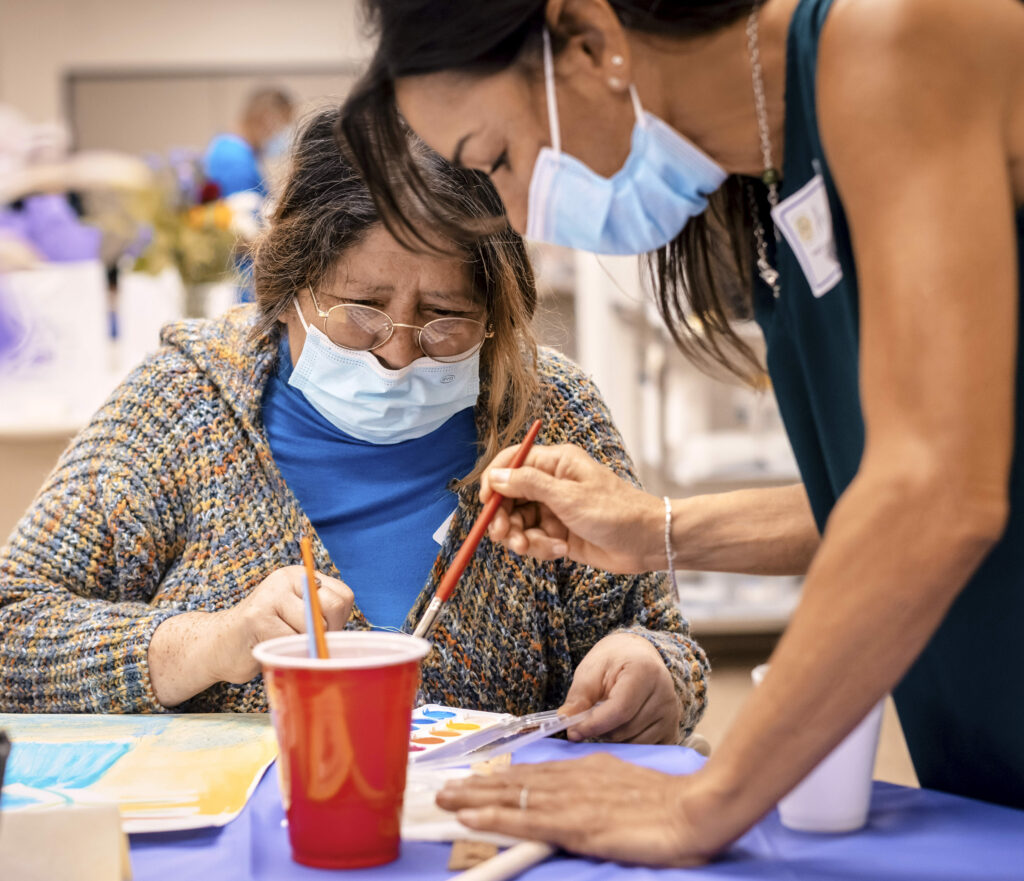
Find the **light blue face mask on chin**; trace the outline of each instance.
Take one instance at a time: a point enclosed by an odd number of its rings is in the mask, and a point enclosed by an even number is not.
[[[457,413],[476,404],[479,393],[479,350],[464,360],[451,363],[438,361],[424,356],[397,370],[385,368],[370,351],[348,350],[336,345],[319,329],[307,323],[296,300],[295,307],[306,333],[305,344],[287,383],[301,392],[315,409],[338,429],[361,440],[380,445],[393,444],[425,436],[437,429]]]
[[[543,30],[545,80],[552,147],[542,147],[534,166],[529,192],[526,237],[571,248],[607,255],[636,255],[654,251],[674,240],[690,218],[706,210],[708,195],[722,185],[728,174],[717,163],[664,122],[642,109],[634,86],[629,86],[636,119],[632,133],[630,152],[623,167],[610,178],[603,178],[579,160],[561,151],[552,51],[548,29]]]

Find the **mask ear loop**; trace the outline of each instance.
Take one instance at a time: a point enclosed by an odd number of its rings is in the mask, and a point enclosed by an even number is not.
[[[631,82],[629,86],[629,91],[637,123],[642,125],[644,120],[644,112],[635,85]]]
[[[299,318],[300,322],[303,327],[304,331],[308,333],[309,327],[307,322],[302,313],[297,297],[293,297],[293,302],[294,306]]]
[[[547,107],[549,122],[549,131],[552,143],[552,149],[557,154],[561,153],[560,131],[554,78],[553,61],[550,33],[546,25],[543,29],[543,54],[545,74],[545,83]]]

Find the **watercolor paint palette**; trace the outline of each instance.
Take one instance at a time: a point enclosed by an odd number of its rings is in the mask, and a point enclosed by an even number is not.
[[[570,717],[560,715],[554,710],[522,716],[485,712],[428,704],[417,708],[413,714],[410,741],[410,763],[414,765],[436,767],[465,765],[487,760],[506,753],[510,753],[530,742],[561,732],[585,719],[593,708]]]
[[[420,762],[443,746],[463,741],[469,735],[490,729],[499,724],[517,718],[510,714],[493,713],[426,703],[413,711],[409,749],[411,762]]]

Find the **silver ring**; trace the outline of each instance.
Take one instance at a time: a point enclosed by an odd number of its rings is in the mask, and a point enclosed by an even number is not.
[[[527,810],[528,804],[529,791],[527,786],[522,786],[519,797],[519,806],[520,810]]]

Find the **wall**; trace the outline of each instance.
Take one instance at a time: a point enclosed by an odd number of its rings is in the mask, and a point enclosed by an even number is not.
[[[358,27],[358,0],[121,0],[0,0],[0,102],[9,103],[37,122],[62,118],[63,73],[69,68],[170,67],[330,65],[367,57],[370,47]]]

